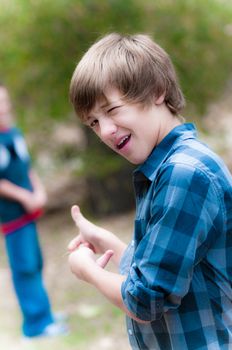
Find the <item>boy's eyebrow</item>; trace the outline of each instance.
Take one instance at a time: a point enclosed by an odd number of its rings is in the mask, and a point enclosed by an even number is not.
[[[120,98],[119,100],[109,101],[107,100],[103,102],[102,103],[99,107],[101,109],[103,109],[115,103],[119,103],[123,101],[120,101]],[[87,123],[90,119],[94,117],[94,116],[91,115],[91,112],[85,119],[84,123]]]
[[[100,108],[104,108],[110,105],[115,104],[121,103],[123,102],[119,99],[117,100],[109,101],[109,100],[105,102],[101,105],[100,104]]]
[[[100,104],[100,108],[104,108],[111,104],[113,102],[107,101],[101,105]]]

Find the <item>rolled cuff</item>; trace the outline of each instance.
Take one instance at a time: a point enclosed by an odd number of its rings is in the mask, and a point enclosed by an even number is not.
[[[147,288],[138,280],[134,282],[130,279],[128,279],[122,284],[121,291],[123,301],[128,310],[138,318],[144,321],[153,321],[159,319],[163,316],[164,308],[164,298],[163,294],[156,291],[153,291]]]

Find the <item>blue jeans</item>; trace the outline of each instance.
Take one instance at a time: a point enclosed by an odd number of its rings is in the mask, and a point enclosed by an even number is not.
[[[38,335],[43,331],[46,326],[54,321],[51,312],[49,299],[43,283],[42,272],[43,264],[43,260],[37,233],[36,224],[33,222],[16,231],[13,233],[6,235],[6,246],[15,290],[22,313],[23,317],[23,323],[22,330],[25,335],[30,337]]]

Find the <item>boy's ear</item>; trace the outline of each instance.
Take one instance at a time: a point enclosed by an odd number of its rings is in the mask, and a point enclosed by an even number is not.
[[[164,101],[165,97],[165,93],[164,93],[157,98],[155,98],[155,104],[157,105],[161,105]]]

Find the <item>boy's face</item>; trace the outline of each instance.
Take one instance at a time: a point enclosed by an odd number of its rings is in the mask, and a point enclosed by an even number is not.
[[[11,105],[9,95],[6,88],[0,86],[0,126],[5,127],[7,127],[9,124],[11,119],[10,115],[11,109]]]
[[[134,164],[140,164],[145,161],[155,146],[166,136],[167,122],[166,114],[168,113],[166,107],[164,107],[163,98],[156,101],[155,100],[153,105],[145,108],[138,104],[134,104],[123,101],[121,93],[116,89],[109,89],[106,94],[106,99],[97,102],[92,111],[90,112],[85,124],[92,128],[97,135],[106,145],[129,161]]]

